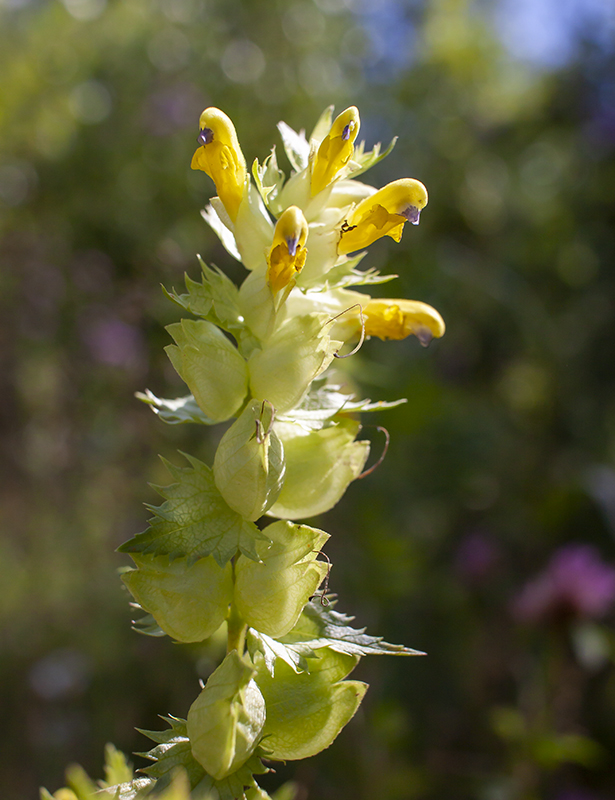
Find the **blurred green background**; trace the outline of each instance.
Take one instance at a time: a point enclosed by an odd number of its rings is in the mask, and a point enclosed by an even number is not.
[[[130,630],[130,609],[115,570],[127,562],[113,550],[145,525],[143,502],[157,499],[147,484],[168,481],[157,454],[179,461],[178,448],[210,460],[220,433],[193,426],[166,427],[132,395],[147,386],[161,396],[181,395],[183,387],[162,352],[165,325],[179,317],[158,286],[180,286],[184,270],[197,277],[196,252],[240,279],[242,273],[198,215],[213,189],[206,175],[189,170],[201,109],[218,105],[233,118],[249,164],[279,141],[274,124],[281,119],[309,130],[326,104],[359,106],[367,145],[401,135],[394,153],[365,177],[373,185],[409,175],[426,183],[431,200],[418,229],[406,230],[402,243],[378,242],[364,263],[401,275],[381,292],[428,301],[442,312],[449,329],[426,351],[416,341],[367,343],[350,367],[372,399],[409,398],[409,404],[365,422],[387,425],[393,440],[386,462],[318,523],[331,532],[332,590],[340,594],[339,606],[376,634],[429,652],[423,659],[363,659],[356,675],[372,684],[362,710],[332,748],[314,759],[280,768],[267,788],[294,777],[309,800],[604,800],[615,796],[615,613],[615,337],[614,294],[615,8],[610,0],[64,0],[0,0],[0,360],[3,477],[0,487],[0,699],[2,711],[0,782],[3,800],[35,800],[39,784],[57,790],[71,760],[100,777],[105,741],[129,753],[148,747],[133,727],[158,728],[157,713],[185,714],[198,688],[196,679],[212,670],[218,646],[190,647],[140,636]]]

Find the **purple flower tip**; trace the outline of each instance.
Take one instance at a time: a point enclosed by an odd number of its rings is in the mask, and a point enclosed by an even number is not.
[[[420,213],[420,209],[412,205],[410,205],[405,209],[400,212],[401,216],[405,217],[411,224],[415,225],[419,224]]]
[[[201,130],[198,135],[197,140],[199,144],[204,146],[209,144],[213,141],[214,137],[214,133],[212,129],[206,127]]]

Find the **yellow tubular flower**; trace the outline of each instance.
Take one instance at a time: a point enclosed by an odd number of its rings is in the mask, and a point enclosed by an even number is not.
[[[341,113],[334,121],[329,132],[322,141],[313,162],[311,185],[311,191],[312,197],[328,186],[334,179],[338,173],[349,161],[354,153],[354,142],[359,132],[360,122],[358,109],[352,106]]]
[[[246,166],[233,123],[225,113],[213,106],[202,112],[199,123],[200,131],[197,141],[200,145],[194,154],[191,164],[192,169],[200,169],[210,176],[215,184],[217,193],[232,220],[235,221],[243,195],[246,172]]]
[[[422,345],[427,346],[433,338],[440,338],[445,333],[445,324],[441,316],[433,307],[419,301],[400,299],[387,299],[373,298],[363,307],[363,316],[366,336],[375,336],[383,340],[392,339],[401,340],[412,334],[416,335]]]
[[[404,226],[409,220],[414,226],[418,224],[421,210],[426,206],[428,199],[426,188],[417,180],[408,178],[394,181],[360,202],[353,210],[341,228],[341,239],[338,246],[338,252],[343,255],[366,247],[383,236],[388,235],[396,241],[400,241]]]
[[[274,294],[288,285],[293,278],[301,271],[305,263],[307,252],[305,245],[308,234],[308,225],[302,212],[297,206],[290,206],[281,215],[275,227],[272,245],[267,256],[267,280]]]

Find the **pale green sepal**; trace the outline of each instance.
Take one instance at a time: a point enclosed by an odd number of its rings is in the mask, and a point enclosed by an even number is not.
[[[365,143],[362,140],[355,150],[347,178],[355,178],[374,166],[388,156],[392,151],[396,144],[398,137],[394,137],[386,149],[381,153],[381,143],[377,143],[370,152],[364,152]]]
[[[261,166],[257,158],[253,163],[252,172],[256,186],[260,193],[267,207],[276,199],[283,185],[285,178],[285,174],[278,166],[275,145]]]
[[[341,342],[329,338],[328,315],[313,313],[291,318],[281,325],[263,345],[262,349],[258,349],[253,352],[248,361],[251,393],[254,398],[270,401],[279,413],[287,411],[297,405],[308,389],[311,383],[330,363],[341,346]]]
[[[244,198],[240,206],[234,225],[234,238],[243,263],[248,270],[252,270],[266,264],[266,251],[271,245],[273,234],[273,224],[257,189],[248,179],[244,191]]]
[[[183,397],[170,399],[158,398],[147,388],[144,393],[138,392],[134,394],[136,398],[149,405],[152,411],[164,422],[168,424],[196,423],[207,425],[218,424],[213,420],[207,417],[197,404],[193,396],[189,395]]]
[[[263,532],[273,543],[266,549],[260,546],[261,564],[239,557],[235,565],[235,583],[234,602],[241,616],[249,626],[274,638],[282,637],[294,627],[309,597],[313,595],[328,572],[328,564],[316,560],[329,535],[321,530],[283,520],[268,526]]]
[[[132,554],[169,555],[172,559],[186,557],[191,564],[212,554],[221,568],[239,551],[249,558],[260,560],[255,544],[257,540],[267,540],[266,536],[252,523],[244,519],[226,504],[215,485],[212,470],[196,458],[185,455],[191,466],[183,468],[177,467],[162,459],[176,482],[165,488],[154,487],[166,501],[159,507],[147,506],[154,514],[148,530],[134,537],[120,547],[117,551]]]
[[[203,767],[208,774],[219,780],[224,779],[244,764],[257,746],[265,721],[265,703],[260,690],[254,680],[255,669],[248,665],[234,649],[210,676],[205,687],[189,709],[186,726],[193,756]]]
[[[276,311],[273,294],[267,280],[267,269],[266,264],[264,267],[250,272],[239,289],[239,301],[241,312],[246,324],[257,339],[263,341],[269,337],[273,329],[276,319]]]
[[[328,649],[322,649],[311,663],[311,672],[296,674],[286,663],[278,662],[274,679],[263,664],[259,665],[256,679],[264,697],[267,709],[267,717],[263,731],[262,749],[272,760],[296,760],[312,756],[329,747],[337,736],[354,715],[368,687],[363,682],[342,680],[356,665],[358,658],[340,654]]]
[[[213,468],[215,483],[228,505],[246,519],[255,521],[276,501],[281,489],[285,470],[283,447],[273,427],[274,409],[267,401],[254,400],[249,402],[239,417],[226,432],[219,444],[215,455]]]
[[[269,771],[256,755],[252,755],[237,771],[220,781],[209,775],[193,756],[185,720],[170,716],[162,718],[172,727],[164,731],[139,731],[156,743],[156,747],[148,752],[138,754],[155,763],[140,771],[148,774],[147,785],[159,791],[172,784],[173,777],[178,769],[184,770],[188,776],[193,798],[203,800],[245,800],[244,787],[256,787],[252,774],[263,774]],[[136,800],[135,795],[121,794],[121,800]]]
[[[334,106],[330,105],[323,111],[316,124],[310,136],[309,141],[312,148],[316,149],[320,144],[324,138],[330,131],[333,119]]]
[[[232,566],[229,562],[222,569],[212,557],[201,558],[189,567],[185,559],[169,560],[168,556],[146,556],[134,554],[132,556],[137,568],[123,573],[121,578],[141,607],[152,615],[163,631],[180,642],[199,642],[211,636],[228,616],[229,604],[232,600],[233,588]]]
[[[362,412],[372,412],[390,409],[406,403],[407,399],[403,398],[393,401],[377,401],[373,402],[369,399],[357,400],[353,395],[342,392],[342,386],[331,384],[325,384],[321,386],[312,386],[309,392],[304,398],[300,405],[288,412],[277,417],[279,423],[287,422],[298,423],[306,430],[317,430],[325,426],[327,422],[338,415],[347,415]]]
[[[247,390],[248,374],[246,362],[235,347],[218,327],[205,320],[184,320],[167,326],[167,330],[177,344],[167,346],[165,350],[175,369],[191,391],[196,401],[207,417],[217,422],[221,422],[231,417],[243,403]]]
[[[277,126],[280,133],[285,151],[289,161],[296,172],[300,172],[308,166],[308,160],[310,152],[310,146],[305,136],[305,131],[303,130],[298,133],[291,128],[286,122],[280,121]]]
[[[311,223],[309,227],[309,233],[306,262],[301,272],[296,278],[297,286],[304,288],[310,286],[335,266],[339,259],[337,248],[339,240],[339,230],[329,224]]]
[[[329,510],[340,500],[350,483],[360,475],[369,454],[370,445],[369,441],[354,441],[361,425],[353,419],[343,419],[336,424],[316,430],[307,431],[298,423],[276,423],[276,429],[284,447],[286,462],[286,474],[283,486],[277,501],[268,511],[269,516],[297,519],[311,517]]]
[[[241,261],[241,256],[238,249],[232,229],[232,223],[224,211],[224,215],[228,220],[229,228],[221,218],[219,209],[211,203],[201,211],[201,215],[216,234],[224,247],[230,255],[238,261]]]
[[[301,171],[293,173],[284,185],[281,191],[271,203],[271,209],[273,214],[277,217],[289,206],[294,205],[303,210],[308,208],[311,202],[311,173],[309,169],[305,169]],[[339,232],[336,237],[339,239]],[[308,248],[312,245],[308,244]]]
[[[202,282],[193,281],[186,273],[185,282],[188,292],[180,295],[173,290],[169,292],[163,288],[167,297],[184,309],[195,315],[201,317],[230,332],[240,330],[245,326],[240,310],[238,300],[238,290],[234,283],[218,268],[210,267],[198,256],[202,272]]]
[[[340,261],[325,274],[315,277],[303,286],[304,290],[324,292],[354,286],[387,283],[397,278],[398,274],[381,274],[375,267],[362,271],[355,268],[368,252],[364,251],[355,256]]]
[[[154,618],[151,614],[144,614],[144,616],[137,619],[132,619],[132,629],[141,634],[157,638],[162,637],[167,635],[160,627]],[[130,606],[136,610],[142,610],[140,605],[137,603],[130,603]]]

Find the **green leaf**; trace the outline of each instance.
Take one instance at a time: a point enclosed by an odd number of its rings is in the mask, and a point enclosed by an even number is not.
[[[167,487],[154,487],[166,501],[159,507],[147,506],[154,514],[147,531],[137,535],[118,548],[119,552],[134,554],[168,555],[172,559],[185,557],[191,565],[199,559],[212,555],[221,568],[239,551],[248,558],[259,559],[254,542],[267,539],[253,523],[245,520],[226,504],[215,485],[211,469],[194,457],[185,455],[192,467],[177,467],[162,459],[176,482]]]
[[[226,657],[220,666],[212,673],[203,689],[190,708],[187,719],[187,730],[193,755],[208,773],[218,780],[225,779],[243,765],[252,754],[258,744],[265,721],[265,703],[259,688],[253,679],[256,672],[234,649]]]
[[[213,420],[208,418],[200,408],[192,395],[171,399],[158,398],[147,388],[144,393],[139,392],[135,393],[135,397],[150,406],[153,412],[158,415],[161,420],[169,424],[180,424],[189,422],[207,425],[218,424]]]
[[[321,598],[316,598],[307,603],[296,625],[288,634],[277,641],[252,629],[248,632],[248,646],[253,659],[258,651],[262,654],[266,668],[273,675],[276,660],[279,658],[296,671],[310,671],[311,663],[306,659],[312,659],[317,651],[325,647],[340,653],[353,656],[382,655],[411,656],[424,655],[422,652],[399,645],[388,644],[380,637],[375,637],[365,634],[365,628],[358,629],[352,628],[349,624],[354,618],[343,614],[334,610],[335,600],[324,606]]]
[[[343,392],[341,386],[333,384],[321,383],[320,385],[314,384],[299,406],[284,414],[278,415],[278,421],[299,423],[304,429],[315,430],[322,428],[325,424],[339,415],[343,415],[384,410],[396,407],[408,401],[404,398],[393,401],[377,401],[373,402],[369,399],[358,400],[352,395]]]
[[[206,320],[183,320],[179,323],[173,323],[166,328],[175,341],[175,345],[168,345],[165,350],[176,371],[189,387],[196,401],[207,417],[217,422],[224,421],[234,415],[243,402],[247,391],[248,374],[246,361],[227,337],[217,326]]]
[[[342,417],[335,424],[315,430],[306,430],[299,423],[276,423],[276,430],[283,444],[286,464],[286,473],[283,486],[277,500],[267,512],[271,516],[292,519],[308,518],[327,511],[339,501],[350,483],[360,475],[369,454],[370,444],[368,440],[354,441],[361,427],[358,421]]]
[[[168,556],[148,556],[132,554],[137,569],[125,571],[120,577],[143,609],[151,614],[162,631],[180,642],[200,642],[214,634],[228,615],[228,607],[232,599],[233,589],[232,567],[228,562],[222,569],[212,557],[202,558],[189,566],[184,558],[170,561]]]
[[[142,618],[132,620],[132,627],[136,632],[153,637],[162,637],[167,635],[160,627],[154,618],[151,614],[145,614]],[[130,603],[131,607],[142,611],[141,606],[137,603]]]
[[[199,256],[199,260],[202,271],[202,283],[192,280],[186,273],[185,282],[188,292],[180,295],[174,291],[163,290],[168,297],[188,312],[201,317],[224,329],[231,332],[244,327],[238,304],[238,290],[234,283],[218,268],[207,266]]]
[[[354,164],[350,169],[347,176],[349,178],[355,178],[374,166],[388,156],[392,151],[397,141],[398,137],[394,137],[384,152],[381,153],[381,143],[377,143],[371,151],[364,152],[364,143],[362,140],[357,148],[356,146],[352,160]]]
[[[312,660],[310,673],[296,673],[282,661],[277,665],[274,679],[263,663],[260,664],[256,679],[266,702],[267,716],[263,732],[264,736],[261,745],[268,758],[276,760],[295,760],[312,756],[328,747],[355,713],[367,688],[363,682],[343,680],[358,662],[358,658],[341,654],[328,649],[319,650],[316,658]]]
[[[108,743],[105,747],[105,761],[104,770],[105,776],[104,785],[111,786],[131,781],[133,778],[133,770],[132,766],[124,754],[120,751],[112,744]]]
[[[235,563],[235,587],[234,600],[239,613],[249,626],[272,637],[281,637],[294,627],[308,598],[314,593],[328,572],[328,564],[316,560],[321,549],[329,537],[325,532],[305,525],[295,525],[285,519],[267,526],[263,532],[272,542],[268,549],[261,547],[261,564],[241,557]]]
[[[286,122],[280,121],[277,126],[280,133],[285,151],[290,163],[296,172],[300,172],[308,166],[308,161],[310,149],[309,144],[305,136],[305,131],[295,132]]]

